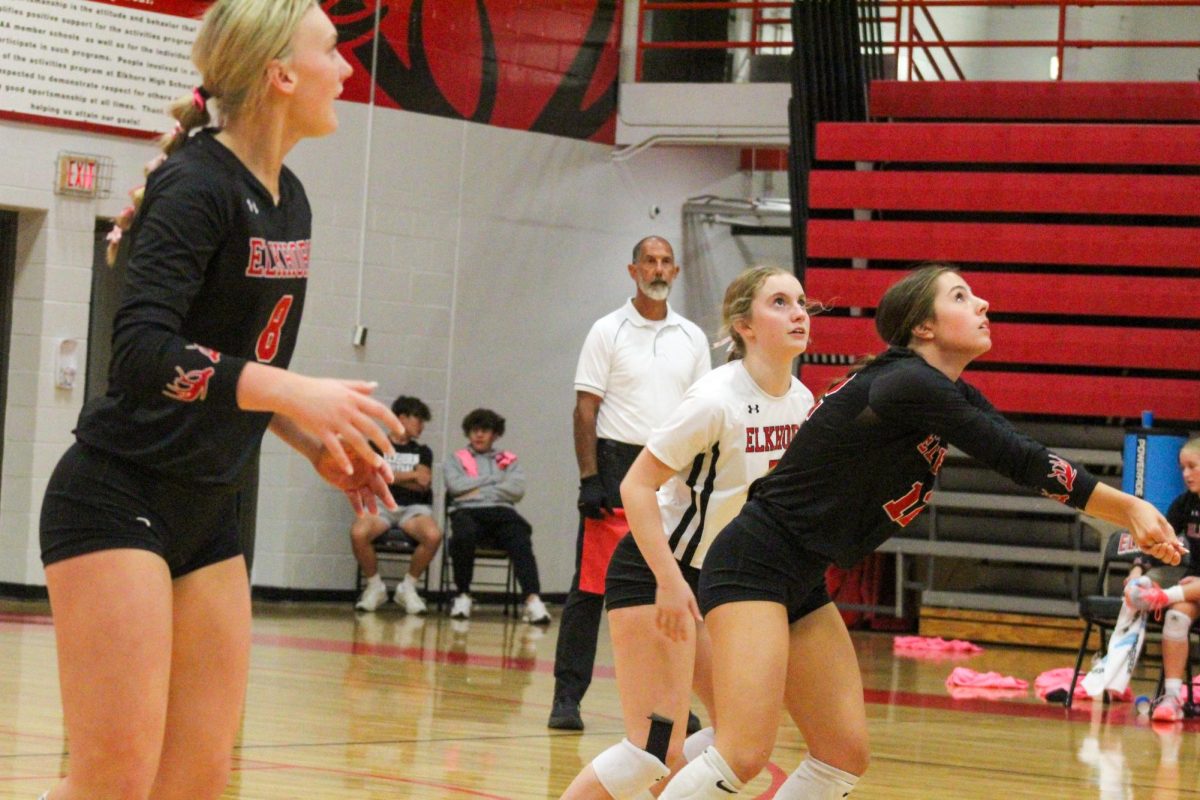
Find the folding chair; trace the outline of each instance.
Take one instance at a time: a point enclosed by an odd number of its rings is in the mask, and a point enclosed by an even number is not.
[[[387,584],[390,579],[389,591],[394,591],[397,583],[405,576],[413,554],[418,543],[397,527],[391,527],[372,542],[378,562],[380,576]],[[361,568],[356,566],[356,586],[354,596],[354,603],[362,593],[365,581]],[[426,569],[422,577],[422,594],[428,595],[430,582],[430,569]],[[387,566],[401,567],[394,577],[389,577],[385,570]]]
[[[477,546],[475,550],[475,574],[472,584],[472,596],[478,604],[480,596],[476,590],[481,587],[502,591],[502,608],[504,616],[517,616],[519,612],[519,593],[513,565],[508,553],[502,549]],[[446,509],[443,520],[444,542],[439,583],[439,611],[448,608],[455,591],[451,575],[450,541],[453,535],[449,510]],[[481,568],[490,572],[491,577],[480,578]]]
[[[1079,606],[1079,615],[1086,623],[1078,651],[1071,685],[1064,701],[1065,707],[1070,708],[1073,702],[1075,689],[1093,628],[1097,629],[1100,635],[1101,651],[1107,652],[1110,637],[1123,603],[1124,584],[1123,579],[1132,568],[1134,560],[1140,553],[1128,531],[1117,531],[1110,535],[1104,549],[1099,570],[1096,592],[1081,599]],[[1191,692],[1191,652],[1187,665],[1188,706],[1194,708]],[[1156,696],[1162,691],[1163,678],[1161,667]],[[1151,624],[1161,630],[1161,624],[1152,619]]]

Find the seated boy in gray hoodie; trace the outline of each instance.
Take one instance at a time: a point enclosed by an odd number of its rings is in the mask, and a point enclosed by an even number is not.
[[[514,509],[525,493],[525,477],[514,453],[495,449],[495,443],[505,432],[505,419],[494,411],[480,408],[470,412],[463,418],[462,427],[469,446],[453,453],[444,463],[444,475],[452,533],[448,544],[457,592],[452,604],[450,616],[457,619],[469,619],[473,603],[470,591],[477,545],[496,547],[507,552],[512,561],[516,578],[524,597],[522,620],[537,625],[547,625],[552,620],[539,596],[540,586],[531,540],[532,526]]]

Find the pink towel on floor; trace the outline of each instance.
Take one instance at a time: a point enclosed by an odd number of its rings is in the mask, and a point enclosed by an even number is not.
[[[1063,702],[1070,687],[1074,670],[1070,667],[1062,667],[1045,671],[1038,675],[1034,682],[1036,695],[1043,700],[1049,702]],[[1074,695],[1074,701],[1089,699],[1085,689],[1082,684],[1083,673],[1081,673],[1075,686]],[[1055,697],[1049,697],[1053,693]]]
[[[981,673],[965,667],[955,667],[946,680],[947,688],[961,687],[1012,690],[1024,690],[1028,688],[1028,682],[1011,676],[1005,676],[995,672]]]
[[[939,637],[907,636],[896,636],[893,640],[893,651],[964,654],[973,654],[983,651],[982,647],[963,640],[945,640]]]

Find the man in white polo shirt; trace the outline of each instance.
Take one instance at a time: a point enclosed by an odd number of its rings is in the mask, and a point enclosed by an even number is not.
[[[600,518],[606,510],[622,507],[619,484],[654,428],[678,405],[688,387],[712,368],[707,339],[698,326],[671,310],[666,300],[679,271],[670,243],[655,235],[637,242],[628,271],[637,288],[634,298],[593,324],[583,347],[574,380],[577,398],[574,414],[575,450],[581,478],[578,506],[581,515],[576,552],[576,571],[562,615],[555,662],[555,694],[548,727],[569,730],[583,729],[579,705],[591,681],[604,595],[580,590],[584,517]]]

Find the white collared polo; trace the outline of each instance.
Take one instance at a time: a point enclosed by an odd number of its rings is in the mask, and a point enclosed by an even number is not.
[[[590,330],[581,352],[575,377],[575,389],[597,395],[602,398],[597,417],[597,437],[643,446],[654,428],[659,426],[681,401],[689,386],[712,369],[707,339],[699,327],[669,308],[664,320],[647,320],[635,309],[631,299],[618,309],[596,321]]]

